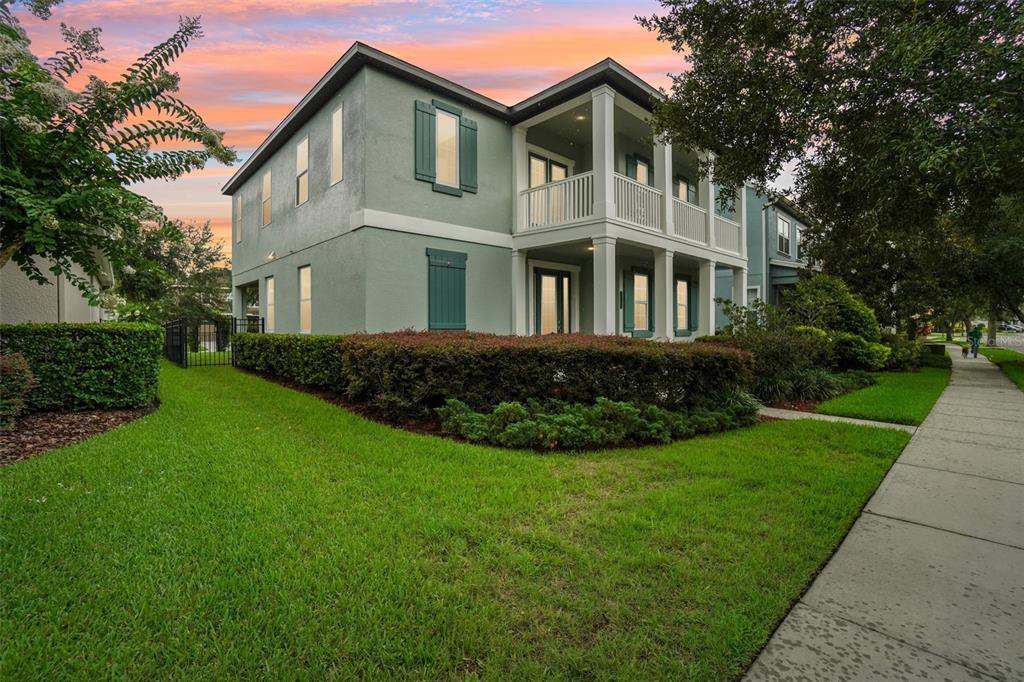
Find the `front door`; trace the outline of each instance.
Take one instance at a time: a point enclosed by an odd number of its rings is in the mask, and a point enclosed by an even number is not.
[[[551,270],[535,270],[535,332],[539,334],[564,333],[569,333],[571,329],[570,311],[571,307],[570,272]]]

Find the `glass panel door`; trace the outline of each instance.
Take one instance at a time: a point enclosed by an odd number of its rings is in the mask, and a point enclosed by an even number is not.
[[[571,331],[570,311],[571,307],[570,280],[570,274],[566,272],[549,270],[537,270],[535,277],[535,332],[539,334],[567,333]]]

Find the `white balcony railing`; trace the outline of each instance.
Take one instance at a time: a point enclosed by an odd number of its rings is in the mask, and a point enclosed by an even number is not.
[[[587,172],[529,189],[520,194],[520,230],[527,230],[569,223],[592,216],[594,200],[593,173]]]
[[[714,224],[715,230],[715,245],[720,249],[738,254],[740,251],[740,224],[719,216],[715,216]]]
[[[678,199],[673,199],[673,232],[675,236],[702,244],[707,245],[707,211],[700,207]]]
[[[614,191],[617,217],[640,227],[661,232],[661,192],[621,174],[614,173]]]

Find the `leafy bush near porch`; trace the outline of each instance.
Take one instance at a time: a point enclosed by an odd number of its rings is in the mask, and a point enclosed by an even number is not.
[[[751,378],[752,359],[742,350],[699,344],[660,343],[617,337],[573,335],[518,337],[462,332],[403,332],[380,334],[358,334],[341,337],[311,337],[239,334],[235,338],[235,361],[238,366],[296,381],[343,391],[350,399],[370,404],[391,419],[425,418],[452,397],[480,411],[504,402],[555,399],[592,405],[598,398],[654,405],[675,411],[716,403],[722,396],[746,387]]]
[[[850,291],[842,280],[833,276],[821,274],[799,279],[793,290],[785,295],[782,304],[784,310],[795,322],[820,328],[854,334],[870,342],[880,342],[880,328],[873,310],[858,296]]]
[[[671,411],[652,405],[642,405],[598,398],[595,404],[579,404],[556,400],[502,403],[489,412],[477,412],[459,400],[449,399],[443,407],[436,409],[445,431],[473,442],[513,448],[544,450],[580,450],[643,443],[664,443],[701,434],[717,432],[755,423],[759,404],[744,394],[738,392],[717,409],[696,408],[688,412]]]
[[[79,324],[59,323],[33,323],[13,325],[0,325],[0,355],[19,353],[24,356],[38,383],[29,393],[26,403],[29,411],[64,409],[120,408],[139,407],[150,403],[156,398],[163,343],[163,329],[149,324],[112,322]]]
[[[35,383],[35,378],[24,356],[19,353],[0,355],[0,430],[7,430],[13,428],[15,420],[20,416],[24,409],[26,396]]]
[[[867,341],[864,337],[848,332],[836,332],[831,336],[832,350],[835,367],[840,370],[859,370],[874,371],[881,370],[890,356],[891,350],[888,346],[878,343]]]

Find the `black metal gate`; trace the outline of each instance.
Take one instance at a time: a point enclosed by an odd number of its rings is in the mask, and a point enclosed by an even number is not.
[[[263,318],[243,318],[221,317],[198,321],[174,320],[165,323],[164,357],[182,367],[234,365],[231,349],[231,340],[234,335],[241,332],[260,333],[264,331]]]

